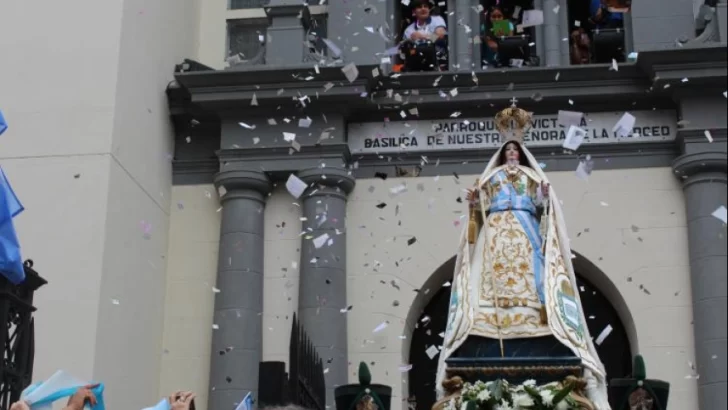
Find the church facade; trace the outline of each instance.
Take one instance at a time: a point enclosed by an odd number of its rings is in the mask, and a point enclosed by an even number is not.
[[[271,0],[264,8],[196,1],[181,6],[170,0],[153,7],[128,0],[117,8],[90,2],[82,10],[104,19],[91,21],[72,5],[50,14],[78,24],[60,27],[48,16],[48,27],[66,34],[67,45],[83,39],[88,47],[54,57],[73,59],[50,73],[40,69],[42,46],[21,41],[9,51],[16,57],[1,78],[0,106],[10,126],[1,148],[2,166],[27,210],[17,223],[24,255],[50,283],[38,293],[36,377],[46,377],[61,367],[80,377],[105,381],[110,407],[142,408],[178,389],[196,390],[199,409],[224,410],[258,387],[258,361],[287,361],[292,318],[295,312],[323,358],[330,407],[334,386],[357,380],[358,363],[367,362],[374,381],[394,387],[393,409],[424,408],[434,399],[434,376],[444,329],[457,244],[468,217],[464,196],[501,142],[492,117],[512,103],[535,114],[526,142],[561,199],[591,336],[602,339],[597,349],[612,377],[627,376],[632,355],[643,354],[651,377],[671,382],[670,409],[713,409],[725,402],[727,341],[725,272],[727,264],[725,223],[712,214],[727,202],[726,2],[715,4],[710,36],[696,35],[693,7],[666,7],[656,0],[635,5],[629,15],[627,48],[639,56],[627,64],[568,65],[568,23],[549,18],[536,41],[543,66],[501,70],[468,68],[479,59],[466,23],[451,17],[451,71],[392,75],[379,54],[389,46],[377,33],[395,11],[394,2],[372,1],[359,4],[337,0],[309,7],[314,19],[325,22],[328,37],[347,49],[343,64],[326,64],[308,60],[300,44],[299,1]],[[249,38],[265,40],[264,63],[225,69],[227,29],[242,21]],[[580,112],[586,140],[575,153],[561,148],[567,130],[559,124],[559,111]],[[617,137],[613,127],[627,112],[636,118],[630,137]],[[479,1],[448,1],[452,16],[466,15]],[[22,31],[31,7],[20,5],[10,26]],[[291,174],[310,187],[298,199],[289,192]],[[8,79],[32,75],[47,80],[24,86]],[[347,64],[356,65],[357,78],[347,78]],[[535,1],[537,8],[551,10],[551,1]],[[83,71],[70,61],[86,61]],[[586,176],[580,163],[594,168]],[[56,337],[71,332],[73,340]]]

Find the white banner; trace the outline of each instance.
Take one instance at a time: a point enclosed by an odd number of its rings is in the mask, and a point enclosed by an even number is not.
[[[472,119],[452,118],[439,120],[422,120],[369,123],[350,123],[348,129],[349,146],[352,153],[390,153],[406,151],[415,152],[441,150],[483,149],[499,147],[503,142],[495,127],[493,119],[476,118]],[[676,113],[671,110],[629,112],[637,118],[631,136],[621,137],[612,130],[625,112],[616,112],[585,113],[580,125],[587,133],[583,145],[623,143],[635,143],[669,141],[676,139],[677,124]],[[568,128],[558,124],[558,114],[533,116],[531,132],[523,138],[527,147],[560,147],[565,139]]]

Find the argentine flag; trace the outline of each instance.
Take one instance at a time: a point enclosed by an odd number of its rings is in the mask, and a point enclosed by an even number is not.
[[[249,392],[244,398],[241,403],[237,406],[235,410],[253,410],[253,398],[251,393]]]
[[[75,394],[78,389],[91,384],[76,378],[64,372],[59,370],[46,381],[33,384],[26,388],[21,395],[21,400],[27,402],[32,410],[51,410],[55,401],[68,398]],[[96,406],[91,407],[88,403],[85,407],[86,410],[105,410],[103,396],[104,384],[99,384],[91,390],[95,395],[97,402]]]
[[[163,398],[157,405],[143,409],[144,410],[170,410],[171,406],[167,398]]]
[[[8,127],[6,122],[5,121],[1,110],[0,113],[0,135],[1,135],[6,131]]]
[[[25,275],[22,257],[20,253],[20,247],[14,227],[13,218],[22,212],[24,208],[15,195],[1,168],[0,169],[0,274],[4,275],[9,281],[17,285],[25,279]]]

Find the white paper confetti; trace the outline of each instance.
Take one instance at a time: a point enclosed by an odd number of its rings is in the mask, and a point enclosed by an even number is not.
[[[312,119],[308,117],[307,118],[303,118],[299,119],[298,124],[299,127],[304,128],[309,128],[312,123]]]
[[[584,114],[581,112],[570,111],[560,110],[558,113],[557,124],[565,127],[574,126],[579,127],[583,118]]]
[[[412,368],[413,367],[410,363],[409,365],[405,365],[399,366],[399,371],[403,373],[409,372]]]
[[[611,70],[615,71],[619,71],[619,68],[618,63],[616,59],[612,59],[612,63]]]
[[[439,351],[435,345],[431,345],[426,351],[426,353],[431,360],[439,354]]]
[[[323,247],[330,238],[327,232],[312,240],[316,249]]]
[[[257,95],[254,93],[251,100],[251,106],[258,106],[259,104],[258,105]]]
[[[600,334],[595,341],[596,346],[597,345],[601,345],[604,341],[611,333],[613,329],[611,325],[607,325]]]
[[[239,122],[239,125],[244,128],[252,130],[253,130],[257,127],[254,125],[250,125],[246,123],[242,122]]]
[[[386,321],[378,325],[373,331],[373,333],[377,333],[382,331],[382,330],[386,329],[389,323],[390,322]]]
[[[285,141],[290,142],[295,140],[297,134],[288,132],[283,132],[283,136]]]
[[[585,160],[581,161],[578,166],[576,172],[576,176],[580,179],[587,181],[593,170],[594,165],[591,156],[587,156]]]
[[[308,185],[295,175],[294,174],[290,174],[288,179],[285,185],[288,191],[294,198],[298,199],[303,193]]]
[[[583,142],[586,135],[586,131],[582,129],[572,125],[570,126],[565,140],[562,146],[566,149],[576,151]]]
[[[620,137],[627,137],[631,136],[636,122],[636,118],[629,113],[624,113],[620,119],[615,125],[612,130],[613,133],[615,133]]]
[[[725,224],[728,223],[728,209],[724,206],[720,206],[717,210],[712,213],[712,216],[720,220]]]
[[[535,9],[533,10],[525,10],[523,13],[523,17],[521,26],[525,28],[530,27],[541,25],[544,23],[544,18],[542,10]]]
[[[340,57],[342,53],[340,48],[334,43],[330,40],[326,38],[321,38],[321,39],[326,45],[332,53],[332,58],[336,58]]]
[[[344,74],[349,82],[352,83],[358,78],[359,73],[358,69],[354,63],[349,63],[340,70],[344,73]]]
[[[711,143],[713,142],[713,138],[711,132],[709,130],[705,130],[704,133],[704,134],[709,142]]]

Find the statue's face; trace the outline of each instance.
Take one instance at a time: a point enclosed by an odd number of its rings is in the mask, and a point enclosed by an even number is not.
[[[505,158],[507,162],[518,162],[520,159],[520,153],[515,143],[510,143],[506,145],[505,150]]]

